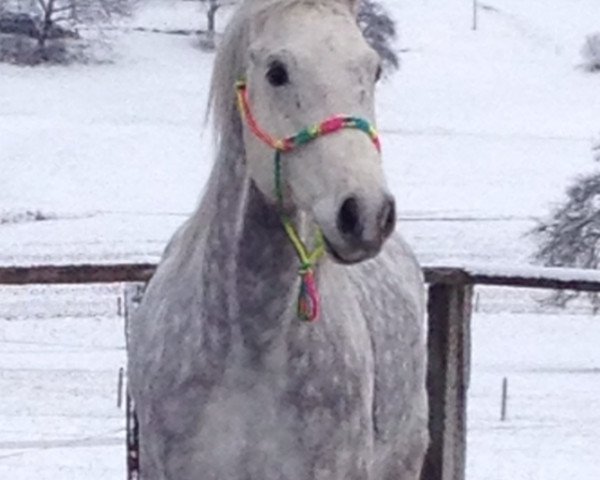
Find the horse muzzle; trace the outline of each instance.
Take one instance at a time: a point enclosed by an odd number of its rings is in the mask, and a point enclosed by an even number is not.
[[[389,194],[384,194],[382,200],[371,205],[366,201],[357,196],[349,196],[342,201],[337,213],[335,225],[335,232],[332,236],[327,234],[327,229],[324,230],[325,243],[328,253],[338,262],[344,264],[355,264],[375,257],[381,250],[384,243],[394,231],[396,223],[396,211],[394,198]]]

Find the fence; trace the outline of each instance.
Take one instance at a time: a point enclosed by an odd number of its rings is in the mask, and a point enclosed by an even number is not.
[[[600,292],[600,272],[564,269],[499,268],[479,267],[463,268],[441,267],[428,267],[423,270],[428,287],[428,313],[429,331],[428,340],[429,362],[427,384],[430,406],[429,426],[431,441],[422,476],[422,480],[461,480],[465,479],[467,393],[470,375],[470,358],[471,318],[473,291],[474,285],[482,285],[571,290],[593,292]],[[122,264],[110,265],[9,267],[0,268],[0,285],[54,284],[145,283],[150,279],[156,268],[155,264]]]

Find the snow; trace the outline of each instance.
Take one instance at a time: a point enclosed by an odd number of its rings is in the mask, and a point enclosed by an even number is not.
[[[474,277],[507,278],[505,279],[516,278],[533,282],[537,280],[543,280],[554,281],[563,283],[572,282],[598,283],[600,288],[600,273],[596,270],[585,269],[565,268],[534,267],[532,266],[519,267],[498,263],[491,263],[479,264],[471,262],[467,264],[445,262],[440,265],[431,264],[431,265],[426,264],[423,266],[431,268],[441,267],[459,269]]]
[[[58,297],[70,298],[71,304],[88,295],[95,299],[95,304],[86,304],[86,313],[70,310],[74,317],[52,315],[52,305],[58,313],[58,301],[46,292],[31,292],[23,288],[3,289],[0,302],[4,311],[25,313],[27,318],[3,320],[0,332],[0,454],[0,478],[12,478],[16,480],[69,478],[74,479],[125,479],[124,430],[124,412],[116,407],[118,369],[126,363],[122,334],[122,319],[118,318],[115,299],[119,289],[112,287],[112,292],[78,287],[78,291],[67,292],[62,287]],[[39,310],[43,301],[50,309]],[[112,302],[113,310],[109,315],[107,308]],[[30,300],[39,305],[32,308]],[[9,297],[13,303],[7,305]]]
[[[600,324],[595,317],[588,316],[516,315],[494,314],[490,315],[475,315],[473,322],[473,367],[469,394],[467,479],[496,480],[518,479],[528,480],[591,479],[600,478],[600,467],[598,457],[600,410],[600,352],[596,346],[600,335]],[[508,421],[500,422],[501,383],[504,377],[509,380]]]
[[[399,205],[400,228],[425,264],[481,265],[477,270],[503,274],[525,271],[534,243],[526,233],[560,198],[574,176],[595,170],[591,147],[600,130],[600,77],[581,70],[580,49],[586,35],[599,31],[600,6],[596,0],[488,0],[481,3],[478,31],[471,31],[471,0],[387,0],[386,4],[399,20],[402,70],[379,87],[378,113],[388,179]],[[111,33],[119,55],[112,65],[28,68],[0,65],[0,265],[158,260],[166,241],[196,205],[212,161],[211,137],[204,120],[208,82],[214,56],[197,49],[193,37],[136,31],[132,28],[194,29],[203,23],[196,2],[152,3],[134,20]],[[117,372],[125,364],[121,319],[118,313],[119,286],[0,288],[0,478],[27,480],[35,478],[115,479],[124,477],[123,412],[116,407]],[[598,323],[594,317],[507,313],[507,298],[497,289],[480,289],[487,299],[502,299],[503,309],[483,309],[474,317],[474,351],[469,413],[469,480],[599,478],[596,446],[600,443]],[[510,378],[509,421],[499,423],[499,394],[502,377]],[[37,212],[47,220],[34,222]]]

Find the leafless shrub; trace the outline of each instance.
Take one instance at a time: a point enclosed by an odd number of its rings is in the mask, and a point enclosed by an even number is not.
[[[393,45],[397,35],[395,23],[388,13],[378,2],[371,0],[363,0],[361,3],[358,18],[358,22],[368,43],[378,52],[382,60],[385,71],[396,70],[399,66],[399,59]]]
[[[600,262],[600,172],[578,178],[567,190],[565,202],[551,213],[547,219],[540,221],[531,233],[538,241],[538,248],[535,254],[535,260],[547,266],[589,269],[598,269]],[[600,296],[595,293],[588,293],[556,291],[549,299],[549,303],[563,307],[576,298],[582,297],[588,301],[595,312],[600,311]]]
[[[600,33],[595,33],[587,36],[584,44],[581,50],[581,54],[584,60],[584,68],[591,72],[595,72],[600,71]]]

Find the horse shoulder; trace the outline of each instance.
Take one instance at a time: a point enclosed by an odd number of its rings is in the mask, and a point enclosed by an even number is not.
[[[189,418],[183,413],[187,404],[191,410],[202,408],[204,394],[218,378],[217,365],[212,365],[211,360],[206,353],[208,340],[212,342],[207,349],[216,347],[206,334],[202,325],[204,316],[202,275],[200,270],[201,260],[194,257],[200,254],[206,237],[187,221],[175,234],[167,247],[157,270],[147,287],[142,302],[132,317],[129,344],[129,366],[132,391],[141,414],[145,409],[150,417],[161,418],[162,428],[174,432],[185,430]]]

